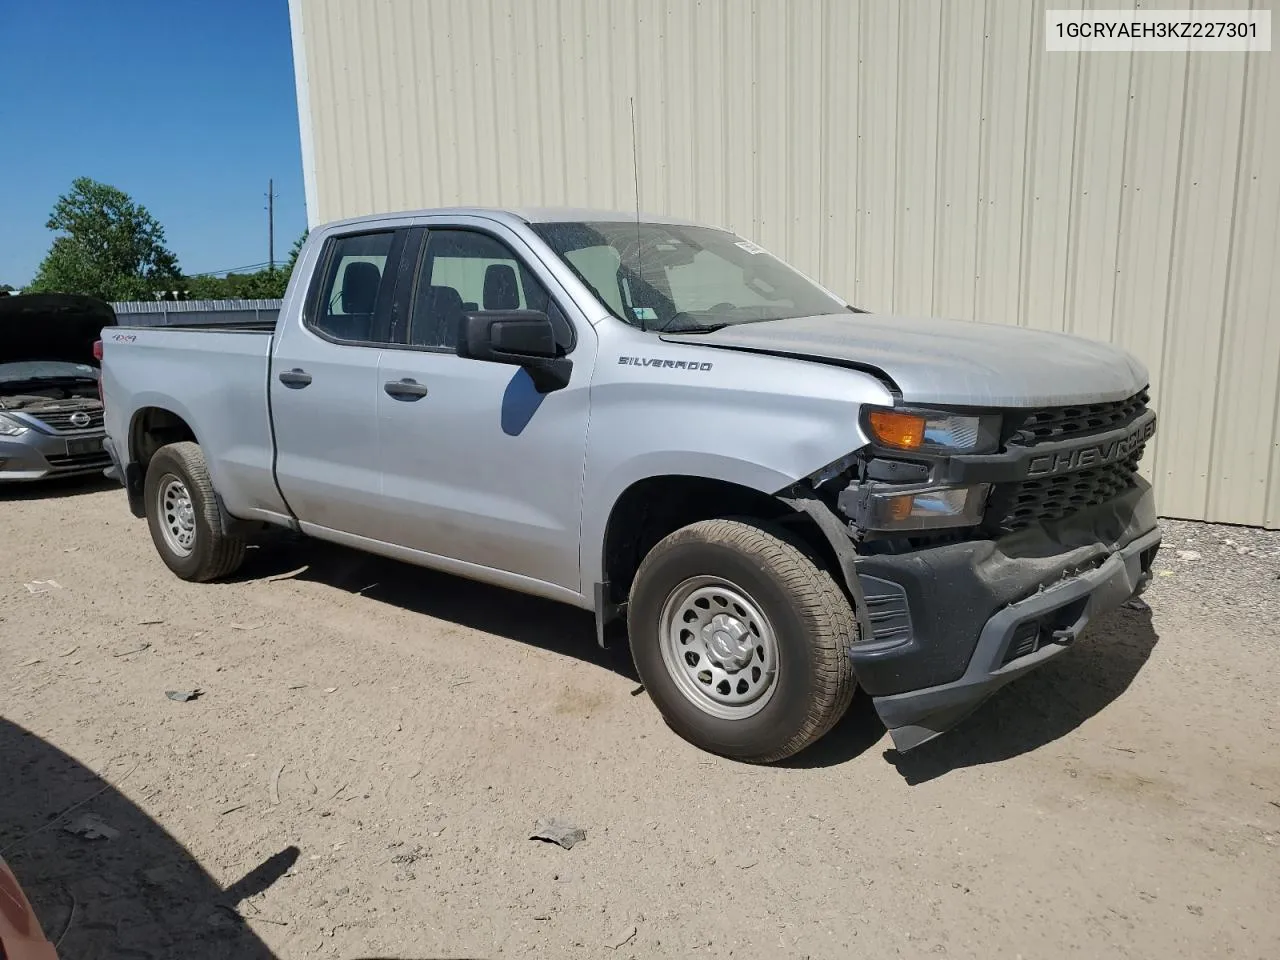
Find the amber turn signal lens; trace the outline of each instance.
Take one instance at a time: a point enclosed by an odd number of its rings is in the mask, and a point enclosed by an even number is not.
[[[894,521],[902,521],[907,519],[911,514],[913,505],[914,497],[910,495],[904,495],[892,498],[889,502],[887,512],[888,518]]]
[[[901,449],[912,450],[919,448],[924,441],[925,418],[918,415],[889,410],[876,410],[869,413],[868,422],[876,440],[884,445]]]

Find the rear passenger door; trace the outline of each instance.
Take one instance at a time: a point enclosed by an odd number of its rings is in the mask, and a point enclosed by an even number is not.
[[[581,488],[594,334],[581,319],[549,273],[514,234],[499,225],[430,225],[419,244],[411,282],[404,289],[405,318],[395,344],[382,353],[379,417],[384,498],[397,519],[395,543],[469,566],[464,572],[484,577],[477,567],[540,581],[577,593],[580,588],[579,551]],[[463,316],[470,311],[528,309],[546,311],[556,326],[558,343],[575,364],[568,387],[540,395],[522,368],[458,357],[455,351]]]
[[[390,528],[382,498],[377,424],[380,356],[391,335],[391,315],[395,281],[408,230],[385,229],[329,237],[321,254],[301,317],[291,316],[281,329],[272,362],[270,388],[271,410],[277,448],[276,476],[282,495],[306,532],[324,535],[330,531],[364,538],[385,539]]]

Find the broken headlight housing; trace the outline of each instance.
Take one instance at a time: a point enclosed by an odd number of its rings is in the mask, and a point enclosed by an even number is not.
[[[838,496],[838,506],[861,536],[877,536],[977,526],[981,523],[991,484],[945,485],[938,482],[933,463],[950,456],[992,453],[1000,448],[1000,414],[905,408],[867,407],[862,412],[862,428],[872,442],[873,453],[862,482],[851,485]]]
[[[973,526],[981,522],[990,486],[984,483],[954,487],[929,487],[906,490],[892,485],[874,484],[851,486],[840,494],[838,507],[865,533],[907,532]]]

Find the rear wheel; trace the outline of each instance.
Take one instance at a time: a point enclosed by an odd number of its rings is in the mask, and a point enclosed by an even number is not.
[[[857,625],[852,609],[832,578],[802,547],[780,532],[747,521],[713,520],[689,525],[665,538],[647,555],[636,575],[627,612],[632,653],[640,678],[669,725],[684,738],[703,749],[745,761],[767,763],[787,758],[824,735],[845,714],[856,687],[846,648],[856,639]]]
[[[216,500],[204,457],[198,443],[185,441],[160,447],[149,463],[144,486],[144,499],[148,524],[156,549],[169,569],[182,579],[203,582],[227,576],[241,565],[247,544],[241,539],[223,533]]]

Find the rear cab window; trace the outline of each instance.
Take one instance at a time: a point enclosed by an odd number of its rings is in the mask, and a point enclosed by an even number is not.
[[[403,231],[388,230],[332,237],[328,240],[321,261],[322,266],[304,317],[307,327],[326,339],[355,344],[374,344],[390,342],[389,316],[399,252],[403,245]]]

